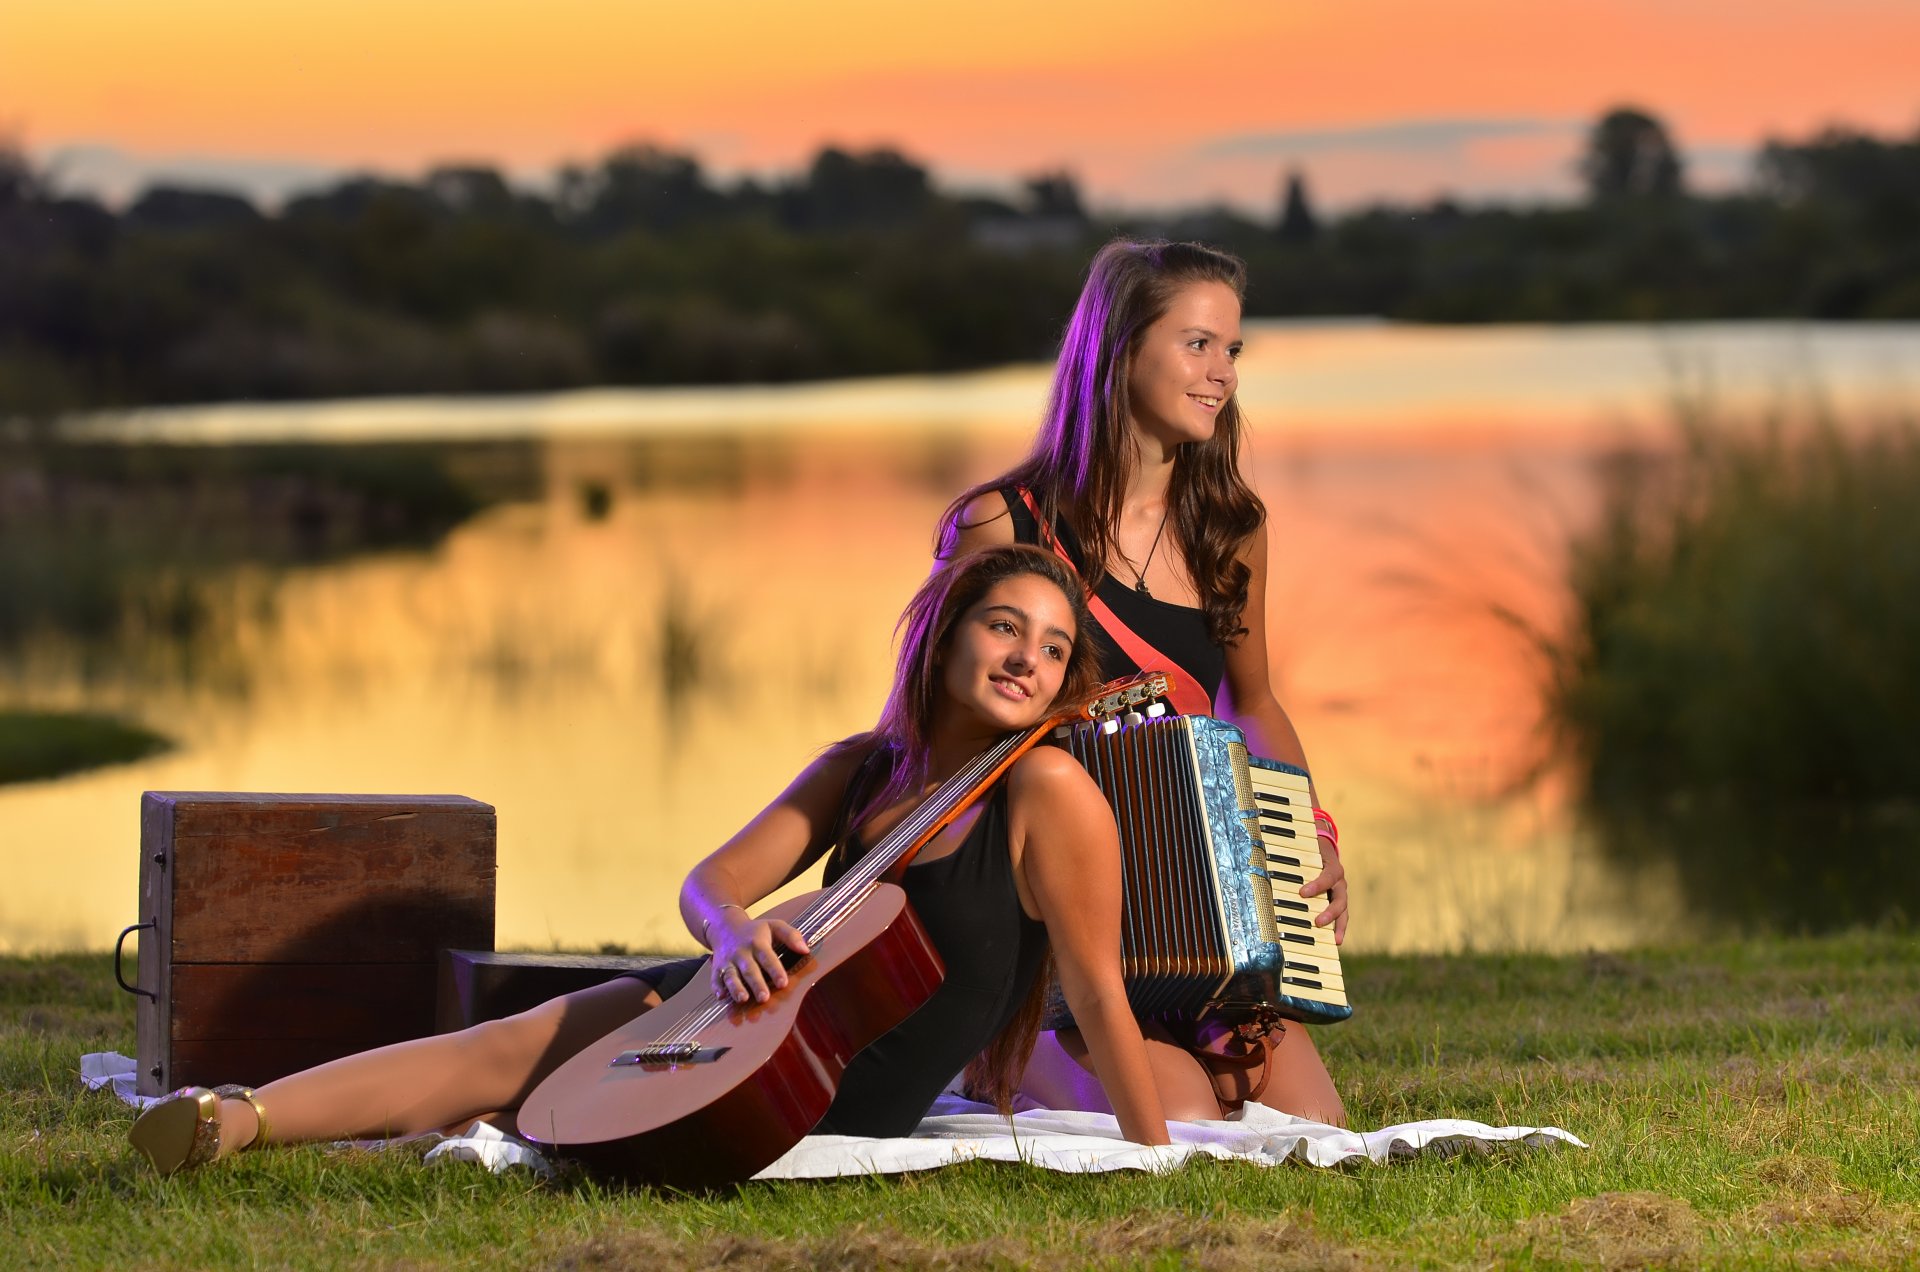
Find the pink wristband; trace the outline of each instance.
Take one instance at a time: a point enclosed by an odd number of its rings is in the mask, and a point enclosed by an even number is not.
[[[1329,842],[1334,851],[1339,851],[1339,834],[1337,826],[1331,815],[1325,809],[1315,808],[1312,815],[1316,825],[1316,836]]]

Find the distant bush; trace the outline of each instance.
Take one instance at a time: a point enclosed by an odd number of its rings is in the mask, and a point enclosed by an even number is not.
[[[1699,912],[1740,923],[1812,929],[1913,914],[1920,905],[1920,541],[1910,519],[1920,502],[1920,440],[1908,426],[1851,436],[1830,425],[1748,431],[1692,420],[1677,457],[1621,459],[1610,473],[1603,519],[1571,556],[1574,621],[1559,647],[1549,712],[1583,779],[1583,799],[1612,853],[1628,862],[1671,861]]]
[[[0,784],[47,779],[111,764],[131,762],[168,749],[174,744],[162,736],[110,717],[90,714],[0,710]]]
[[[25,675],[35,648],[56,647],[83,677],[207,678],[211,669],[232,664],[228,617],[250,565],[272,570],[373,549],[430,545],[497,498],[522,497],[539,476],[520,443],[458,447],[283,445],[218,447],[39,443],[0,445],[0,681]]]
[[[1089,214],[1069,174],[1037,174],[1013,200],[939,190],[924,167],[896,152],[823,150],[803,173],[718,184],[693,156],[637,144],[564,171],[552,195],[517,190],[485,165],[438,168],[417,183],[355,176],[263,212],[230,192],[151,188],[123,213],[63,192],[0,137],[0,423],[134,403],[558,389],[593,384],[735,383],[948,370],[1049,357],[1093,249],[1113,233],[1203,239],[1241,254],[1249,263],[1249,312],[1257,316],[1366,314],[1433,322],[1673,321],[1712,318],[1920,318],[1920,140],[1837,132],[1767,144],[1758,185],[1741,193],[1686,194],[1672,137],[1644,110],[1612,110],[1589,140],[1590,200],[1560,205],[1375,205],[1324,219],[1312,214],[1304,174],[1293,173],[1277,220],[1214,206],[1140,217]]]

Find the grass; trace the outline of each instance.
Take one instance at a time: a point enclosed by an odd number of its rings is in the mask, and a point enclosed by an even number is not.
[[[163,736],[109,716],[84,713],[13,710],[0,710],[0,785],[52,778],[112,764],[131,762],[167,749],[173,744]]]
[[[1592,1148],[1514,1151],[1332,1171],[1201,1162],[1169,1175],[1068,1176],[987,1163],[901,1177],[755,1185],[709,1198],[608,1190],[575,1175],[554,1183],[314,1147],[243,1156],[168,1182],[140,1170],[123,1139],[130,1112],[108,1096],[80,1092],[73,1071],[81,1051],[133,1048],[132,1011],[99,955],[0,960],[1,1211],[10,1217],[9,1262],[25,1267],[433,1267],[478,1264],[570,1269],[630,1266],[895,1268],[1053,1265],[1181,1267],[1684,1267],[1912,1264],[1920,1252],[1920,967],[1907,932],[1860,932],[1839,936],[1563,958],[1513,955],[1350,959],[1356,1020],[1317,1034],[1358,1128],[1437,1116],[1567,1127]]]

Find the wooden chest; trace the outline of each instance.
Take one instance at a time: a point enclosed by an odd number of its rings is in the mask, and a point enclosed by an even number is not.
[[[443,948],[493,947],[497,823],[493,807],[464,797],[147,792],[142,803],[137,1029],[140,1092],[155,1095],[183,1085],[237,1082],[257,1085],[344,1054],[434,1032],[439,955]]]
[[[527,1010],[558,996],[605,983],[620,973],[645,970],[678,961],[677,955],[607,955],[518,952],[449,948],[441,954],[437,1025],[440,1032],[450,1032]]]

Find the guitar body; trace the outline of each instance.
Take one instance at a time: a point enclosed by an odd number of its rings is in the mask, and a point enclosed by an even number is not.
[[[1075,720],[1102,719],[1167,694],[1172,681],[1163,672],[1104,685],[1093,697],[992,745],[945,780],[830,888],[792,900],[758,917],[783,918],[807,934],[813,953],[789,967],[789,985],[763,1004],[722,1005],[703,973],[672,998],[568,1059],[538,1085],[517,1112],[518,1131],[536,1144],[622,1179],[685,1189],[745,1181],[781,1156],[816,1126],[832,1104],[846,1066],[857,1053],[921,1008],[944,979],[944,964],[899,886],[878,881],[899,869],[1055,725]]]
[[[570,1058],[536,1087],[517,1114],[518,1129],[525,1138],[556,1154],[579,1159],[596,1171],[637,1182],[683,1188],[706,1187],[744,1181],[777,1159],[808,1133],[828,1111],[849,1060],[924,1004],[944,978],[944,965],[900,887],[880,883],[789,972],[789,984],[764,1003],[725,1008],[717,1020],[687,1035],[686,1023],[720,1004],[704,970],[672,998]],[[698,1043],[698,1059],[620,1064],[618,1057],[662,1040]],[[793,921],[819,893],[792,899],[761,916]]]

